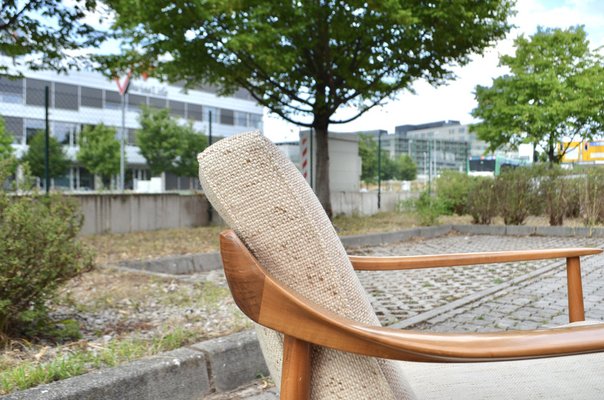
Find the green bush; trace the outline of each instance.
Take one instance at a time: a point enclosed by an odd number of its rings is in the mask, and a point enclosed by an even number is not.
[[[495,190],[495,183],[494,179],[485,177],[475,178],[473,185],[471,194],[468,198],[467,207],[467,211],[472,217],[472,222],[475,224],[483,224],[487,225],[491,223],[493,218],[497,215],[497,202]]]
[[[541,205],[545,213],[549,218],[550,225],[554,226],[558,226],[562,225],[570,203],[572,187],[570,184],[571,179],[566,179],[564,171],[558,166],[552,165],[540,166],[534,168],[535,181],[539,183],[537,197],[533,203]]]
[[[0,190],[0,270],[0,334],[18,334],[35,335],[41,332],[48,331],[44,325],[47,319],[46,308],[48,301],[54,297],[61,284],[83,272],[93,268],[92,255],[76,238],[83,222],[75,203],[63,196],[53,195],[49,197],[41,196],[35,193],[25,196],[12,196]],[[5,174],[0,171],[0,182]]]
[[[495,190],[498,202],[499,214],[503,217],[505,225],[522,225],[528,216],[531,206],[537,199],[535,195],[535,185],[533,179],[533,172],[528,168],[516,168],[516,169],[505,171],[495,179]]]
[[[439,216],[445,214],[445,209],[442,203],[437,198],[432,196],[427,192],[423,192],[415,202],[415,209],[418,219],[419,224],[424,226],[428,226],[437,224]]]
[[[472,190],[473,178],[464,173],[450,170],[447,170],[442,172],[440,176],[436,180],[436,186],[437,196],[439,200],[448,214],[452,214],[463,215],[467,213],[467,207],[468,197]]]
[[[604,222],[604,170],[596,169],[590,169],[582,179],[581,177],[582,183],[580,192],[581,212],[581,216],[585,225],[590,226]]]

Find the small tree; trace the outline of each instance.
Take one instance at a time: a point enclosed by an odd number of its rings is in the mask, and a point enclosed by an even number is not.
[[[116,137],[116,129],[108,127],[101,123],[95,126],[86,126],[81,133],[77,158],[80,163],[88,170],[92,173],[101,177],[106,180],[120,172],[120,143]]]
[[[583,27],[575,27],[567,30],[541,28],[531,37],[520,36],[515,41],[516,52],[514,56],[505,55],[500,58],[500,63],[510,68],[510,73],[494,79],[491,87],[476,86],[477,106],[471,114],[483,121],[473,127],[479,138],[489,143],[489,150],[495,151],[498,147],[526,143],[537,144],[544,148],[549,163],[558,163],[568,150],[571,141],[589,138],[604,131],[604,116],[601,111],[604,106],[604,69],[601,56],[591,51]],[[568,145],[557,147],[564,140]]]
[[[137,143],[150,168],[152,174],[157,175],[163,172],[170,172],[180,176],[193,176],[197,175],[198,165],[195,156],[207,146],[207,138],[194,130],[191,124],[181,125],[172,117],[166,109],[158,110],[142,106],[142,112],[139,119],[141,128],[137,133]]]
[[[0,160],[3,160],[12,156],[13,150],[12,146],[13,138],[6,129],[4,118],[0,117]]]
[[[45,132],[39,131],[30,139],[29,148],[22,158],[23,162],[27,163],[33,176],[43,179],[45,176]],[[66,173],[71,163],[58,140],[50,135],[49,140],[49,174],[50,178],[57,178],[61,177]]]
[[[403,180],[408,181],[415,180],[417,175],[417,167],[414,161],[409,155],[405,154],[401,154],[392,161],[394,168],[394,174],[393,178],[399,180]]]

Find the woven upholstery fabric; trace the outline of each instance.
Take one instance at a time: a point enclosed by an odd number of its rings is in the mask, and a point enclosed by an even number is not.
[[[460,399],[493,400],[511,399],[536,400],[600,400],[604,398],[604,353],[597,353],[544,359],[483,363],[455,364],[443,364],[400,362],[415,392],[420,399],[456,400]]]
[[[200,181],[206,196],[224,220],[237,234],[263,266],[276,278],[303,296],[339,314],[366,324],[380,325],[337,235],[317,198],[293,164],[267,139],[258,132],[251,132],[224,139],[211,146],[198,156],[200,167]],[[313,369],[311,399],[352,399],[399,400],[415,398],[396,362],[381,360],[314,347],[312,357]],[[259,326],[258,335],[265,358],[275,382],[280,383],[282,359],[282,335]]]

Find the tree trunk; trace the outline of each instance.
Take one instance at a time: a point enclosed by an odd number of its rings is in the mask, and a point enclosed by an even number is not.
[[[315,120],[314,127],[316,138],[316,169],[315,192],[320,202],[331,221],[333,215],[330,197],[329,161],[328,142],[328,120],[321,121]]]

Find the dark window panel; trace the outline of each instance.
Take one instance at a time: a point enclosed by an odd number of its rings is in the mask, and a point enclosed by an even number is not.
[[[25,119],[26,144],[29,144],[34,135],[45,131],[45,121],[36,119]]]
[[[166,99],[164,98],[149,97],[149,106],[154,107],[152,108],[165,109],[166,107]]]
[[[187,106],[187,115],[189,119],[197,121],[202,121],[203,119],[203,110],[201,105],[194,104],[188,103]]]
[[[86,87],[81,87],[81,106],[89,107],[94,108],[103,108],[103,94],[101,89],[98,89]]]
[[[128,128],[127,130],[128,134],[127,143],[130,145],[136,145],[136,129]]]
[[[5,128],[13,137],[13,143],[20,144],[22,143],[23,135],[23,119],[16,117],[10,117],[4,116]]]
[[[5,77],[0,77],[0,102],[22,104],[23,102],[23,79],[17,79],[13,80]]]
[[[224,109],[220,109],[220,123],[226,125],[234,125],[234,114],[233,110]]]
[[[105,90],[105,108],[114,109],[121,109],[122,97],[120,93],[118,92]]]
[[[140,109],[141,105],[146,104],[147,100],[146,96],[139,95],[133,94],[128,94],[128,108],[132,111],[140,111]]]
[[[47,86],[51,89],[51,82],[41,80],[26,78],[26,104],[36,106],[45,106],[45,87]]]
[[[55,108],[61,109],[72,110],[79,110],[78,91],[78,87],[74,85],[59,83],[55,83],[54,90],[54,104]]]
[[[248,126],[247,115],[247,113],[238,111],[240,112],[235,112],[235,125],[244,127]]]
[[[169,102],[169,106],[171,114],[174,115],[178,116],[185,117],[185,103],[183,102],[170,100]]]

